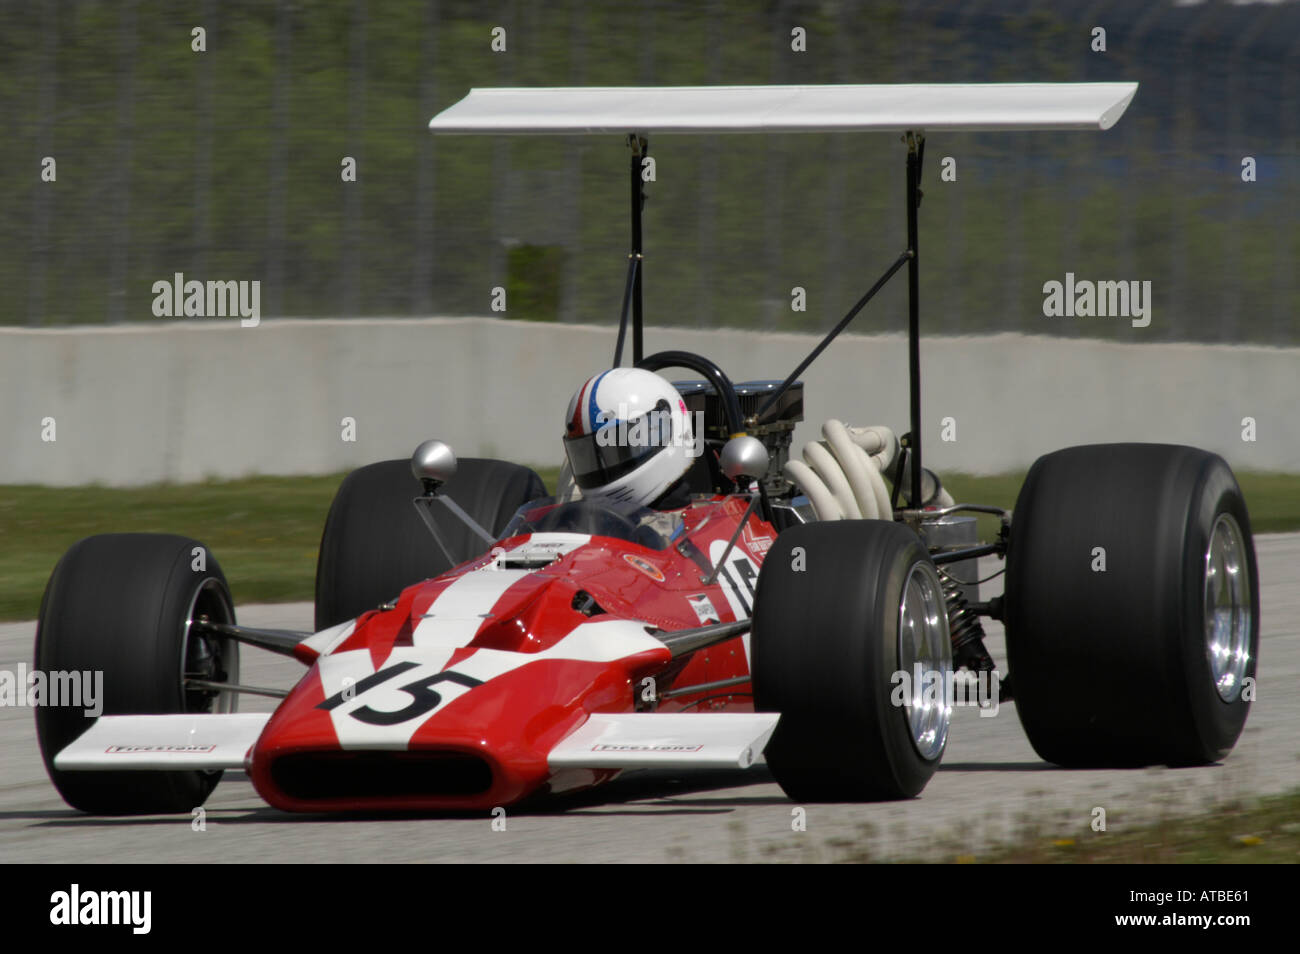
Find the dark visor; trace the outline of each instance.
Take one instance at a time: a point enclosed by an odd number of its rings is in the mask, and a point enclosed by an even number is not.
[[[631,472],[671,443],[672,434],[671,411],[666,401],[661,400],[644,420],[611,422],[590,434],[564,439],[566,453],[575,482],[580,489],[603,486]]]

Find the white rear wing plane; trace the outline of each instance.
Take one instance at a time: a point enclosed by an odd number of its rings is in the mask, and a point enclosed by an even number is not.
[[[680,134],[938,130],[985,131],[1108,129],[1121,117],[1137,90],[1138,83],[1099,83],[808,85],[770,86],[534,88],[478,88],[433,118],[428,126],[435,133],[470,134],[519,134],[676,133]]]

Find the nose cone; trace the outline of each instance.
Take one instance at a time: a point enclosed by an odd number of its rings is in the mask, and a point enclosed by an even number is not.
[[[436,716],[414,729],[411,724],[376,726],[353,719],[346,704],[328,710],[318,670],[271,717],[252,753],[248,774],[260,796],[273,806],[288,811],[464,811],[513,803],[545,784],[548,774],[544,746],[501,713],[514,712],[508,690],[519,686],[498,687],[487,681],[439,707]],[[462,688],[453,682],[435,683],[422,679],[414,666],[393,684],[415,674],[409,686],[425,681],[446,699]],[[557,712],[561,725],[550,730],[563,732],[565,712]]]

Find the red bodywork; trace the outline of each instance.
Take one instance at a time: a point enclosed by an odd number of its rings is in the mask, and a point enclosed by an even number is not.
[[[249,756],[247,769],[259,794],[273,806],[294,811],[379,810],[477,810],[510,804],[535,793],[595,786],[618,773],[609,769],[550,770],[547,753],[594,714],[652,711],[647,677],[657,692],[749,675],[747,637],[738,637],[676,660],[650,632],[686,629],[749,617],[759,565],[777,533],[753,514],[713,585],[702,583],[746,512],[744,499],[714,496],[683,509],[683,527],[667,550],[653,550],[622,539],[565,534],[531,534],[504,539],[488,554],[405,590],[392,608],[369,611],[350,624],[324,631],[301,645],[298,654],[311,668],[270,719]],[[749,682],[718,690],[684,694],[658,703],[659,711],[753,710]],[[537,549],[563,553],[545,565],[538,565]],[[527,566],[510,568],[512,554],[531,554]]]

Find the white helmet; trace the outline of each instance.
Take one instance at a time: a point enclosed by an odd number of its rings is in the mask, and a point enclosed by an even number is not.
[[[566,413],[564,447],[572,475],[584,498],[595,500],[626,514],[656,500],[690,468],[694,454],[691,422],[684,400],[669,382],[654,372],[632,368],[615,368],[590,377],[570,400]]]

